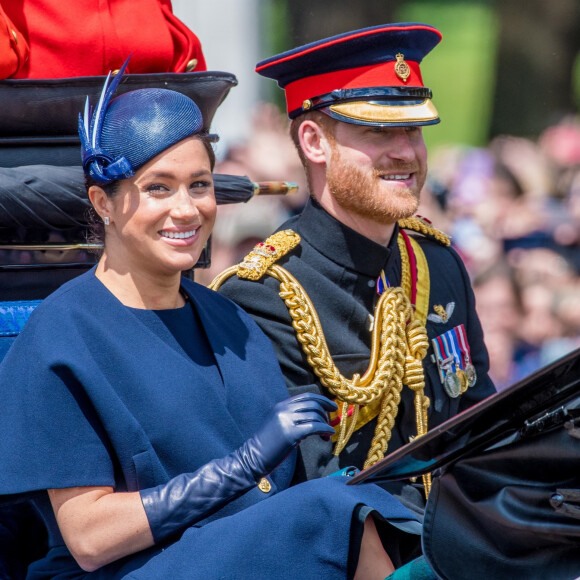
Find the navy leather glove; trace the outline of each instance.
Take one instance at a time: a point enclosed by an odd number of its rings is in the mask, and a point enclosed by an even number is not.
[[[336,409],[336,404],[321,395],[306,393],[295,396],[276,404],[262,428],[239,448],[225,457],[213,460],[192,473],[182,474],[159,486],[140,491],[141,499],[156,543],[208,516],[256,485],[258,481],[276,468],[304,438],[312,435],[331,436],[335,431],[328,423],[328,412]]]
[[[255,474],[257,480],[273,471],[305,437],[316,434],[328,437],[334,435],[335,431],[328,423],[328,412],[337,409],[337,405],[324,396],[311,393],[305,393],[290,398],[277,404],[261,429],[241,446],[239,450],[241,459],[246,463],[247,469]]]

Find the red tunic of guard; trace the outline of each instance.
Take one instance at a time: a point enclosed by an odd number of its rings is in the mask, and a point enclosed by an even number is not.
[[[119,68],[131,53],[130,73],[179,72],[207,70],[200,42],[194,33],[173,14],[170,0],[56,0],[2,0],[2,8],[20,35],[28,42],[30,49],[29,58],[11,78],[59,78],[102,75]]]

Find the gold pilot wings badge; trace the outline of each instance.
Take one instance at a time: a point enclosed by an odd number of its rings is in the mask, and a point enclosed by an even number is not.
[[[437,323],[443,324],[448,322],[454,312],[455,304],[454,302],[449,302],[445,308],[441,305],[434,305],[433,308],[435,312],[428,314],[427,319],[432,322]]]

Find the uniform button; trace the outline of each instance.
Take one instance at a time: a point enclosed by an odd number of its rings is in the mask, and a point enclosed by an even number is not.
[[[120,69],[115,69],[111,71],[111,75],[117,75],[120,71]]]
[[[268,479],[264,478],[263,478],[259,481],[258,486],[258,488],[264,493],[268,493],[270,492],[272,488],[271,484]]]
[[[198,60],[196,59],[192,59],[187,63],[186,68],[186,72],[190,72],[194,70],[196,67],[198,63]]]
[[[368,284],[369,287],[374,287],[375,285],[375,281],[371,279],[372,280],[369,280],[367,284]]]
[[[14,41],[17,46],[18,42],[18,38],[15,30],[13,29],[10,30],[10,31],[14,40]]]

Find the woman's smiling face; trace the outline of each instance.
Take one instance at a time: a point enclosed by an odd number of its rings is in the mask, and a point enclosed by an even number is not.
[[[105,253],[108,265],[122,271],[154,275],[174,275],[194,267],[212,231],[216,214],[216,207],[210,158],[202,141],[194,136],[177,143],[159,154],[138,170],[132,178],[121,181],[117,193],[106,201],[105,213],[110,219],[110,223],[105,229]]]

